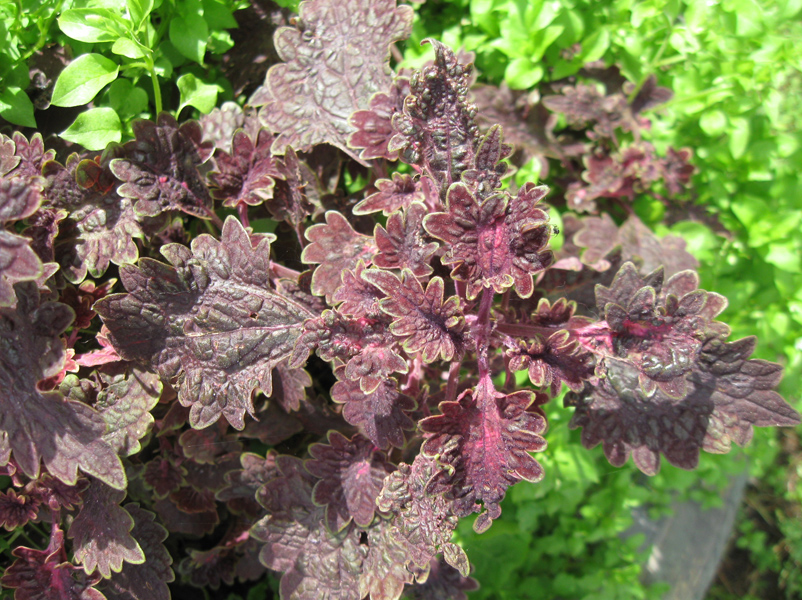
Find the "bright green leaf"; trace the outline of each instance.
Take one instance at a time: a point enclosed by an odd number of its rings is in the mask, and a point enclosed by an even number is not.
[[[88,110],[80,114],[69,128],[60,134],[63,139],[83,146],[87,149],[95,151],[104,149],[111,142],[119,142],[122,137],[122,126],[118,115],[113,109],[106,107],[101,107]]]
[[[119,69],[118,65],[109,59],[99,54],[91,53],[80,56],[69,64],[61,73],[54,87],[51,103],[56,106],[66,107],[79,106],[90,102],[103,87],[116,79]]]
[[[0,117],[13,124],[28,127],[36,127],[33,104],[25,91],[18,87],[10,86],[0,93]]]
[[[134,86],[130,80],[120,78],[112,83],[109,88],[108,95],[109,104],[123,118],[137,115],[147,109],[148,103],[148,96],[144,89]]]
[[[174,47],[185,57],[202,65],[209,34],[207,23],[201,15],[195,14],[188,14],[181,17],[177,17],[171,20],[169,27],[169,38]]]
[[[602,26],[599,30],[587,38],[582,45],[582,52],[579,54],[584,62],[592,62],[602,58],[610,45],[610,32]]]
[[[727,117],[720,109],[707,110],[700,118],[699,123],[702,130],[710,137],[716,137],[722,134],[725,130],[728,124]]]
[[[131,39],[126,37],[121,37],[114,42],[111,49],[113,53],[133,59],[142,58],[146,52],[138,43]]]
[[[517,58],[510,61],[505,72],[505,79],[511,89],[528,89],[534,85],[542,79],[544,72],[543,67],[539,65],[533,64],[531,60],[527,58]]]
[[[734,159],[738,159],[742,157],[746,151],[749,142],[750,134],[750,128],[749,121],[745,118],[741,117],[737,117],[730,120],[732,127],[729,142],[729,146],[730,152]]]
[[[136,31],[138,31],[145,20],[150,14],[154,7],[154,0],[127,0],[128,10]]]
[[[180,104],[178,114],[185,106],[192,106],[204,113],[208,113],[215,107],[217,100],[217,95],[220,90],[219,86],[207,84],[198,79],[191,73],[188,73],[178,78],[176,83],[180,91]]]
[[[204,18],[212,30],[219,30],[237,28],[238,24],[233,15],[228,3],[221,0],[202,0]]]
[[[126,22],[117,14],[111,10],[100,8],[79,8],[65,10],[58,19],[59,28],[69,37],[75,40],[88,43],[105,42],[111,42],[123,35],[127,28]]]

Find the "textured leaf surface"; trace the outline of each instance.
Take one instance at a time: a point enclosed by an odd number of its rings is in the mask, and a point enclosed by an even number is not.
[[[478,501],[483,502],[485,510],[477,520],[474,526],[478,532],[484,531],[501,513],[500,503],[508,487],[521,480],[536,482],[543,478],[543,468],[527,453],[542,451],[547,444],[540,435],[545,429],[545,421],[541,416],[525,411],[534,402],[534,393],[527,391],[504,395],[495,391],[488,377],[479,382],[475,390],[466,390],[457,401],[440,403],[442,414],[424,419],[419,424],[426,437],[422,450],[426,456],[434,457],[448,468],[436,475],[433,482],[434,488],[456,501],[455,510],[460,517],[479,510]]]
[[[424,195],[421,183],[410,175],[402,174],[397,172],[392,174],[392,179],[380,179],[374,184],[378,190],[354,206],[353,211],[354,215],[362,215],[380,211],[387,217],[399,209],[408,207],[413,202],[420,202],[424,200]]]
[[[223,229],[221,242],[205,234],[193,239],[191,249],[175,244],[164,247],[163,252],[173,266],[143,259],[138,267],[127,267],[121,271],[121,279],[129,293],[109,296],[95,305],[110,331],[110,339],[116,350],[126,359],[152,365],[164,380],[175,382],[180,403],[190,407],[190,423],[197,429],[213,424],[222,414],[236,429],[244,428],[244,413],[254,414],[251,394],[256,387],[270,394],[272,369],[287,356],[300,333],[300,324],[311,315],[304,307],[274,291],[269,280],[269,241],[257,238],[253,242],[236,219],[228,218]]]
[[[574,391],[582,391],[584,381],[594,375],[594,363],[592,354],[582,347],[577,339],[566,330],[559,330],[546,339],[539,335],[531,341],[519,340],[518,347],[507,352],[511,359],[508,367],[512,370],[527,370],[532,385],[548,388],[552,397],[558,394],[563,382]]]
[[[393,213],[387,220],[386,229],[380,225],[376,226],[374,234],[379,253],[372,259],[375,265],[383,268],[394,269],[409,269],[417,277],[427,277],[433,270],[430,264],[431,258],[438,249],[440,245],[428,239],[423,228],[423,221],[429,210],[421,202],[414,202],[406,210]]]
[[[444,560],[432,559],[425,583],[416,583],[408,587],[403,597],[415,600],[468,600],[468,596],[464,592],[479,589],[478,581],[470,577],[465,577],[456,569],[447,564]]]
[[[167,584],[175,579],[171,566],[172,559],[162,542],[167,538],[167,530],[156,522],[154,513],[141,509],[137,503],[127,503],[124,508],[135,521],[131,534],[144,552],[145,560],[142,564],[125,563],[120,573],[113,573],[111,579],[103,581],[100,586],[108,600],[170,600],[170,594]]]
[[[210,143],[201,143],[202,134],[200,126],[196,121],[189,121],[179,126],[173,117],[166,113],[161,113],[156,123],[146,120],[135,121],[132,125],[136,139],[125,144],[125,158],[118,158],[110,161],[110,167],[115,176],[125,183],[118,188],[118,194],[133,200],[136,214],[142,216],[154,216],[169,210],[179,210],[201,218],[210,218],[212,204],[212,198],[197,167],[209,158],[213,149]]]
[[[415,425],[407,413],[415,409],[415,401],[398,390],[398,384],[394,378],[385,379],[372,393],[363,393],[358,382],[345,380],[336,382],[331,390],[331,397],[335,402],[344,404],[342,413],[347,422],[354,425],[379,448],[384,449],[391,445],[401,449],[405,442],[403,430],[413,430]]]
[[[76,560],[82,563],[85,571],[90,575],[96,570],[105,578],[109,578],[112,571],[119,573],[124,562],[135,564],[145,563],[145,553],[130,533],[134,525],[132,517],[119,504],[125,497],[125,492],[113,489],[97,480],[92,480],[89,487],[82,495],[83,506],[69,528],[68,536],[74,540],[73,550]]]
[[[109,443],[105,441],[106,423],[96,411],[83,403],[65,399],[56,392],[39,392],[36,386],[39,381],[60,372],[65,357],[62,344],[58,337],[72,321],[73,313],[66,305],[50,302],[39,304],[39,295],[35,285],[29,283],[16,285],[18,299],[16,310],[0,308],[0,389],[4,390],[0,412],[0,462],[7,463],[11,453],[22,471],[31,478],[38,477],[41,461],[51,474],[69,484],[75,483],[78,469],[95,476],[117,489],[124,489],[127,484],[120,460]]]
[[[341,532],[353,520],[359,527],[367,527],[373,520],[377,496],[382,487],[383,481],[391,468],[381,452],[377,452],[371,441],[358,434],[350,439],[333,430],[328,436],[328,444],[315,444],[309,447],[309,452],[312,458],[305,463],[306,469],[321,480],[316,483],[312,493],[313,502],[317,505],[325,506],[325,517],[328,528],[334,533]]]
[[[331,597],[345,600],[360,600],[358,579],[366,549],[359,544],[359,537],[354,529],[350,528],[338,536],[329,533],[324,524],[324,509],[312,503],[312,492],[316,479],[304,470],[302,461],[293,457],[279,456],[276,461],[281,475],[260,488],[256,497],[269,514],[251,527],[251,535],[264,543],[259,556],[261,562],[267,567],[284,573],[281,579],[280,590],[282,598],[297,600],[313,600],[319,598],[323,589]]]
[[[448,189],[446,212],[429,214],[424,221],[424,226],[429,234],[449,244],[448,251],[442,259],[443,264],[453,265],[452,278],[468,283],[468,299],[475,298],[483,288],[490,287],[500,293],[513,286],[520,297],[527,298],[534,290],[532,275],[548,267],[553,261],[553,254],[546,249],[550,236],[547,213],[536,205],[546,194],[546,187],[527,184],[522,187],[515,198],[510,198],[505,191],[491,195],[483,201],[476,197],[465,184],[457,183]]]
[[[276,178],[282,178],[278,163],[271,153],[270,148],[275,138],[266,130],[260,130],[255,141],[243,130],[237,130],[234,135],[231,144],[231,152],[217,150],[213,158],[218,170],[210,172],[208,176],[212,183],[214,198],[223,201],[224,206],[233,207],[241,202],[251,206],[255,206],[272,197]]]
[[[13,288],[13,282],[33,280],[40,276],[43,271],[42,264],[27,239],[4,230],[5,226],[34,214],[40,204],[42,187],[41,182],[22,177],[14,177],[6,178],[0,177],[0,306],[8,306],[13,304],[15,299]]]
[[[389,330],[396,336],[402,339],[405,350],[410,353],[419,353],[424,362],[428,363],[438,359],[449,361],[465,352],[464,321],[458,297],[453,296],[444,301],[444,282],[439,276],[430,280],[425,290],[410,270],[404,270],[400,279],[390,272],[377,269],[363,271],[362,277],[383,291],[388,296],[380,302],[382,310],[394,318]]]
[[[357,233],[345,217],[336,211],[327,211],[326,216],[326,223],[312,226],[306,232],[306,237],[311,243],[303,249],[302,260],[305,264],[318,264],[313,274],[311,287],[313,294],[326,296],[328,302],[341,283],[341,273],[346,270],[355,268],[360,259],[368,264],[377,251],[374,240],[370,237]]]
[[[388,93],[380,92],[373,95],[367,109],[355,111],[350,118],[350,123],[355,130],[347,140],[350,147],[362,149],[359,155],[362,159],[384,158],[393,161],[398,160],[398,151],[391,152],[388,148],[389,142],[394,133],[392,126],[392,118],[395,113],[402,111],[404,99],[409,92],[409,79],[405,77],[396,77]]]
[[[348,120],[354,111],[367,108],[373,93],[390,90],[389,44],[407,38],[411,31],[412,11],[408,6],[396,7],[396,0],[357,0],[346,3],[333,3],[322,0],[311,0],[300,4],[297,26],[281,28],[276,32],[274,41],[277,53],[284,63],[272,67],[267,75],[266,84],[273,99],[261,117],[270,130],[279,133],[273,150],[280,155],[288,145],[305,152],[316,144],[329,143],[358,158],[346,142],[353,129]]]
[[[425,569],[438,552],[444,552],[450,559],[454,567],[467,575],[470,568],[467,557],[460,547],[449,541],[459,521],[453,510],[453,503],[447,500],[440,494],[430,491],[432,479],[437,472],[434,460],[419,453],[411,466],[402,462],[397,470],[387,478],[377,502],[379,510],[393,514],[393,530],[397,538],[406,541],[409,565],[413,565],[419,569]]]
[[[63,531],[56,529],[47,548],[40,550],[24,547],[16,547],[11,554],[17,559],[6,570],[0,581],[4,587],[15,588],[14,600],[105,600],[104,595],[92,587],[100,579],[99,575],[87,576],[82,569],[68,562],[63,543]]]

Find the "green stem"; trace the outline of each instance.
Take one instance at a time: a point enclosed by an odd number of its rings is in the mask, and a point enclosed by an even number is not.
[[[53,11],[48,19],[43,23],[38,23],[39,33],[39,37],[35,45],[26,53],[22,57],[22,61],[27,61],[27,59],[44,46],[48,38],[48,34],[51,26],[56,17],[61,11],[64,0],[58,0],[58,1]],[[18,1],[18,15],[21,14],[21,2]]]
[[[154,93],[154,101],[156,109],[156,118],[162,111],[162,98],[157,74],[156,74],[152,59],[147,62],[149,62],[149,71]]]

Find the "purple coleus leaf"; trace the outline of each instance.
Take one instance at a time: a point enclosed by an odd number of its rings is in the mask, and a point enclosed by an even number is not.
[[[341,285],[341,273],[347,269],[353,269],[361,259],[368,264],[377,251],[374,239],[356,232],[346,218],[337,211],[327,211],[326,216],[326,223],[314,225],[307,230],[305,236],[311,243],[304,248],[301,258],[305,264],[318,264],[313,274],[311,286],[312,293],[325,296],[330,303],[332,295]]]
[[[337,535],[330,533],[324,525],[324,509],[315,505],[312,499],[312,490],[317,480],[303,468],[303,461],[291,456],[280,456],[275,460],[281,475],[265,483],[257,493],[257,499],[268,513],[250,529],[251,536],[264,543],[258,557],[264,566],[283,573],[280,584],[281,597],[302,600],[316,600],[322,591],[342,600],[362,600],[359,591],[359,577],[367,548],[359,543],[359,535],[353,526]]]
[[[436,40],[424,40],[433,46],[435,53],[435,63],[416,72],[412,79],[410,95],[405,98],[403,112],[395,114],[392,119],[393,130],[397,133],[389,141],[388,152],[400,152],[401,159],[408,164],[416,165],[435,182],[441,198],[445,198],[445,192],[451,184],[459,181],[463,172],[474,167],[475,158],[480,139],[478,127],[475,122],[476,107],[466,100],[471,80],[472,65],[461,65],[452,51]]]
[[[409,565],[421,570],[426,569],[433,558],[440,552],[444,553],[446,561],[465,575],[470,571],[469,561],[463,550],[457,545],[451,542],[452,534],[458,523],[458,519],[453,510],[454,504],[439,494],[430,490],[433,478],[438,470],[434,460],[420,453],[411,465],[401,463],[398,470],[389,475],[377,500],[379,510],[393,515],[392,519],[393,531],[398,539],[404,540],[407,546]]]
[[[528,183],[521,188],[514,199],[505,192],[496,193],[480,201],[464,183],[456,183],[448,189],[446,211],[428,215],[424,221],[424,226],[429,234],[448,243],[448,249],[442,260],[443,264],[454,266],[451,275],[455,280],[467,282],[467,298],[474,299],[485,287],[491,287],[497,292],[502,292],[513,286],[520,297],[525,298],[532,294],[534,287],[532,275],[545,269],[554,261],[552,252],[546,249],[551,233],[546,212],[536,204],[545,196],[547,189]]]
[[[367,197],[354,206],[353,211],[354,215],[363,215],[381,211],[386,217],[400,209],[408,207],[411,203],[424,201],[425,197],[420,180],[408,175],[395,172],[392,176],[392,180],[386,179],[379,179],[375,184],[378,191]]]
[[[213,154],[212,144],[202,142],[201,126],[195,121],[187,121],[179,127],[173,116],[162,112],[155,123],[148,120],[135,121],[133,127],[135,139],[124,145],[125,158],[118,158],[110,161],[110,167],[115,176],[125,183],[117,189],[120,195],[133,200],[135,213],[140,216],[155,216],[165,211],[178,210],[205,219],[212,218],[212,198],[197,168]]]
[[[89,486],[82,495],[82,507],[70,526],[67,536],[74,540],[73,546],[75,559],[82,564],[86,573],[91,575],[96,569],[105,578],[109,578],[112,571],[119,573],[124,562],[135,564],[145,563],[145,554],[130,533],[134,525],[132,517],[119,505],[126,495],[124,491],[115,490],[97,480],[92,480]]]
[[[194,239],[190,248],[177,244],[164,245],[162,252],[171,266],[144,258],[137,267],[124,267],[119,273],[128,293],[110,295],[94,305],[109,329],[111,342],[122,358],[153,366],[164,380],[174,382],[182,405],[190,407],[190,424],[197,429],[209,426],[223,415],[237,430],[244,427],[244,413],[255,414],[251,395],[257,387],[267,394],[272,392],[272,369],[289,355],[301,331],[300,324],[312,315],[302,305],[274,291],[270,281],[270,245],[268,239],[256,237],[252,240],[237,220],[230,216],[224,225],[220,242],[205,234]]]
[[[107,426],[101,415],[88,405],[72,400],[66,400],[57,392],[41,392],[36,388],[39,381],[60,372],[65,360],[64,348],[59,336],[73,320],[73,312],[66,305],[52,302],[40,303],[35,283],[20,283],[15,286],[17,293],[17,309],[0,308],[0,388],[4,390],[0,398],[0,464],[7,464],[12,454],[21,471],[33,479],[39,475],[41,461],[51,474],[69,485],[76,482],[78,469],[95,476],[116,489],[126,489],[126,477],[119,457],[104,438]]]
[[[44,142],[41,133],[37,132],[31,137],[30,142],[21,132],[14,132],[12,137],[15,147],[15,155],[18,159],[15,167],[8,174],[15,177],[20,177],[30,179],[39,177],[42,173],[43,166],[56,157],[56,150],[45,150]]]
[[[277,53],[284,63],[273,66],[268,72],[265,83],[272,100],[260,116],[270,130],[279,133],[273,148],[275,153],[282,154],[288,145],[305,152],[316,144],[328,143],[339,148],[358,160],[363,160],[348,146],[347,139],[354,129],[348,120],[354,111],[367,108],[374,93],[390,90],[392,83],[389,66],[389,47],[393,42],[404,39],[411,33],[413,10],[408,6],[396,6],[395,0],[360,0],[340,5],[326,0],[311,0],[300,4],[296,27],[283,27],[276,31],[274,41]]]
[[[214,159],[217,169],[207,174],[212,184],[212,193],[215,199],[223,200],[223,206],[234,207],[240,203],[255,206],[272,197],[276,178],[283,178],[277,161],[271,153],[270,148],[275,138],[265,129],[259,131],[255,143],[243,129],[236,131],[232,139],[230,152],[216,150]]]
[[[281,177],[276,180],[276,186],[271,198],[265,202],[268,209],[276,220],[283,220],[290,224],[296,231],[300,231],[299,226],[307,216],[314,212],[317,206],[314,202],[310,200],[305,192],[311,181],[315,176],[307,166],[299,160],[297,154],[291,147],[287,147],[282,159],[277,160],[278,167]],[[301,237],[299,232],[299,242]]]
[[[338,305],[337,310],[340,314],[371,319],[379,319],[382,314],[379,302],[385,295],[375,286],[362,278],[361,275],[365,268],[364,262],[360,260],[353,270],[344,270],[341,277],[342,283],[332,296],[332,303]]]
[[[170,592],[167,584],[176,578],[171,567],[172,559],[162,542],[167,538],[167,530],[155,521],[155,514],[140,508],[137,503],[127,503],[123,509],[133,518],[134,524],[131,535],[142,550],[146,560],[140,564],[124,563],[120,573],[112,573],[111,579],[101,581],[100,587],[108,600],[170,600]]]
[[[552,397],[558,395],[563,381],[572,391],[582,391],[584,382],[593,376],[595,366],[593,357],[568,330],[560,330],[546,337],[538,335],[529,340],[518,340],[517,345],[506,352],[510,359],[509,367],[511,371],[527,370],[531,382],[535,387],[548,388]]]
[[[405,441],[403,431],[414,429],[415,425],[408,414],[416,408],[416,401],[399,391],[397,381],[393,378],[387,378],[372,392],[367,394],[362,392],[358,382],[345,380],[336,382],[331,389],[332,400],[343,405],[342,415],[348,423],[359,427],[360,431],[380,449],[385,449],[389,446],[403,448]]]
[[[0,492],[0,524],[7,531],[12,531],[18,527],[23,526],[37,517],[40,505],[39,499],[34,496],[22,493],[18,494],[13,488],[9,488],[6,492]]]
[[[725,336],[729,331],[726,325],[712,320],[726,308],[726,299],[717,294],[697,289],[698,277],[694,271],[684,271],[676,274],[663,284],[662,269],[645,278],[641,277],[632,263],[624,263],[610,287],[596,286],[597,307],[605,317],[605,321],[594,323],[577,332],[578,338],[588,350],[600,356],[625,360],[640,371],[640,384],[645,394],[650,395],[658,388],[665,394],[674,398],[683,398],[687,393],[685,376],[693,367],[705,342],[712,337]],[[603,375],[605,362],[600,362],[598,371]]]
[[[14,589],[14,600],[106,600],[103,594],[93,587],[101,578],[99,574],[88,576],[81,568],[69,563],[63,543],[64,539],[63,531],[54,526],[49,545],[44,551],[25,547],[17,547],[11,553],[16,559],[5,571],[0,581],[3,586]]]
[[[350,125],[356,129],[348,139],[348,145],[354,148],[362,149],[359,155],[363,160],[382,158],[392,161],[398,160],[398,151],[389,151],[388,146],[390,140],[394,133],[392,126],[392,118],[394,114],[402,110],[404,100],[410,90],[410,83],[407,77],[396,77],[388,93],[378,92],[371,98],[368,109],[355,111],[350,118]]]
[[[566,404],[577,408],[569,426],[573,428],[582,427],[582,444],[589,449],[603,442],[604,454],[614,466],[622,466],[631,455],[636,466],[647,475],[654,475],[659,471],[661,453],[673,465],[689,470],[697,467],[700,450],[715,453],[727,453],[733,441],[742,446],[750,442],[753,426],[794,426],[800,423],[799,414],[773,390],[781,378],[782,368],[775,363],[749,358],[755,347],[755,338],[747,338],[729,343],[716,336],[707,341],[687,378],[687,395],[679,399],[666,395],[659,387],[650,395],[645,394],[639,382],[640,373],[628,363],[617,360],[608,360],[605,377],[598,386],[566,397]]]
[[[275,450],[269,450],[264,457],[254,453],[244,452],[239,456],[242,469],[227,472],[225,476],[226,485],[216,493],[216,499],[225,502],[230,510],[259,518],[265,515],[263,508],[255,501],[256,493],[261,486],[279,475],[276,460],[277,454]]]
[[[432,483],[433,489],[454,500],[457,516],[465,516],[480,509],[477,502],[483,502],[485,511],[477,519],[474,526],[477,532],[485,531],[501,513],[500,503],[508,487],[521,480],[536,482],[543,478],[543,468],[529,453],[542,451],[547,444],[540,435],[545,429],[545,419],[526,410],[536,399],[532,391],[521,391],[508,395],[496,392],[489,377],[483,377],[474,390],[466,390],[455,402],[441,402],[440,407],[442,414],[423,419],[419,424],[426,438],[421,451],[427,456],[435,458],[444,469],[435,475]]]
[[[330,431],[327,444],[320,443],[311,445],[308,450],[312,458],[305,463],[306,469],[321,480],[315,484],[312,495],[312,500],[316,505],[325,506],[325,516],[327,527],[334,533],[341,532],[353,520],[356,525],[363,528],[369,526],[373,520],[376,504],[376,499],[382,487],[384,479],[392,469],[385,456],[366,438],[358,434],[350,439],[335,431]]]
[[[359,381],[361,390],[367,394],[372,392],[393,372],[405,373],[409,370],[406,360],[401,356],[393,335],[387,329],[388,323],[382,320],[363,317],[355,318],[344,316],[333,310],[327,310],[319,317],[309,319],[304,323],[303,330],[294,349],[289,363],[291,367],[301,366],[315,347],[320,357],[327,361],[338,359],[346,362],[344,377],[352,381]]]
[[[426,574],[425,579],[422,583],[414,583],[406,589],[403,597],[413,600],[468,600],[468,596],[464,592],[479,589],[479,584],[475,579],[465,576],[442,560],[433,559]]]
[[[10,224],[30,216],[36,212],[41,202],[42,183],[40,178],[30,179],[21,177],[0,178],[0,306],[10,306],[16,301],[12,285],[18,281],[27,281],[36,279],[43,274],[43,264],[31,246],[29,240],[5,230]]]
[[[429,281],[425,290],[410,270],[404,270],[400,279],[390,272],[379,269],[370,269],[362,272],[362,278],[371,283],[388,296],[380,302],[381,309],[394,319],[388,328],[394,335],[402,340],[403,348],[410,354],[419,353],[425,363],[429,363],[439,359],[449,361],[465,353],[466,343],[464,331],[465,324],[458,296],[453,296],[444,301],[444,281],[438,276]]]
[[[632,129],[634,123],[625,96],[619,92],[609,95],[604,95],[596,85],[580,83],[574,86],[564,86],[561,91],[563,95],[545,96],[542,101],[549,110],[564,113],[569,126],[579,129],[583,129],[589,124],[593,125],[593,132],[598,136],[605,138],[612,138],[617,128]]]
[[[389,269],[409,269],[417,277],[427,277],[433,270],[430,264],[431,258],[440,246],[437,242],[429,241],[423,228],[423,221],[429,211],[425,205],[419,202],[414,202],[405,210],[397,211],[389,216],[385,228],[377,224],[374,231],[374,235],[378,251],[373,261],[376,266]]]
[[[407,566],[409,562],[409,548],[406,540],[397,534],[390,520],[381,519],[367,531],[368,553],[365,558],[360,581],[360,596],[368,597],[372,600],[395,600],[399,598],[404,589],[404,585],[413,581],[414,575]]]

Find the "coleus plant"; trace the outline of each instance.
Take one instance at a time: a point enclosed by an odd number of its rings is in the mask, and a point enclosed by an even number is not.
[[[60,164],[37,136],[0,140],[0,378],[4,392],[0,417],[0,463],[9,483],[0,496],[0,520],[8,531],[25,529],[43,548],[19,546],[0,582],[21,599],[167,599],[176,569],[183,583],[211,589],[260,580],[268,570],[280,573],[279,594],[288,599],[462,598],[474,586],[469,558],[452,537],[459,520],[478,513],[473,526],[480,533],[490,528],[511,485],[548,476],[532,453],[547,451],[544,405],[562,393],[588,449],[601,444],[609,462],[656,474],[662,457],[681,468],[694,469],[701,450],[720,454],[749,441],[753,426],[796,425],[800,416],[773,390],[782,375],[780,365],[751,358],[755,339],[729,341],[727,325],[715,320],[727,304],[722,295],[702,290],[681,240],[655,237],[633,214],[620,227],[608,214],[564,217],[564,246],[554,253],[546,186],[504,187],[513,148],[504,143],[502,126],[482,124],[470,91],[472,67],[434,39],[435,61],[413,74],[390,74],[389,47],[410,34],[412,10],[391,0],[369,0],[343,5],[316,0],[302,3],[297,23],[276,33],[277,64],[253,99],[262,111],[218,111],[201,123],[178,123],[167,114],[134,124],[135,139],[96,155],[73,155]],[[649,99],[601,101],[589,89],[573,88],[543,103],[567,114],[595,140],[629,124]],[[682,173],[671,181],[687,183],[686,152],[662,172]],[[231,139],[204,139],[203,132],[231,130],[229,119],[239,128]],[[607,197],[631,198],[632,180],[625,193],[607,186]],[[548,135],[552,149],[574,147]],[[274,232],[259,232],[263,222],[279,223]],[[347,193],[339,186],[347,171],[352,182]],[[639,172],[640,185],[657,179]],[[110,293],[118,276],[124,291]],[[531,385],[517,386],[522,371]]]

